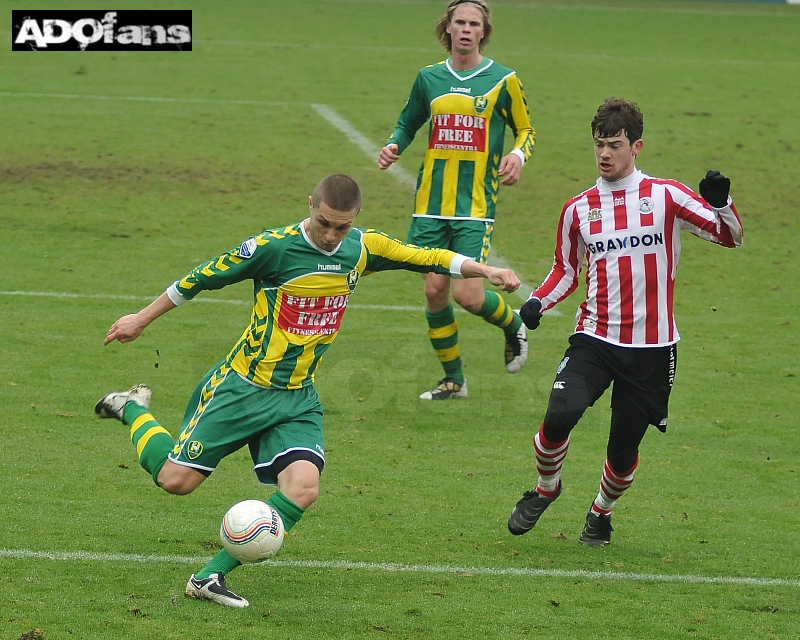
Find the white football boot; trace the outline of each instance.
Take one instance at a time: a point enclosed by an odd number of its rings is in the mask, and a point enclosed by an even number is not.
[[[113,418],[121,420],[124,408],[127,402],[133,402],[141,406],[146,409],[149,408],[152,397],[152,389],[143,383],[135,386],[126,392],[112,392],[104,396],[95,406],[94,411],[101,418]]]
[[[207,600],[225,606],[237,608],[244,608],[249,606],[249,602],[245,599],[235,594],[227,588],[224,575],[215,573],[204,579],[197,579],[193,573],[187,583],[185,594],[190,597],[203,600]]]

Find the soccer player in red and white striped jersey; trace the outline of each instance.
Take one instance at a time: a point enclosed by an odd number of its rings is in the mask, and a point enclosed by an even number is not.
[[[636,103],[609,97],[599,108],[591,124],[599,178],[594,186],[566,202],[559,222],[553,268],[519,313],[529,330],[538,327],[541,314],[569,296],[576,289],[582,265],[586,262],[586,298],[579,308],[575,332],[556,375],[545,418],[533,441],[539,476],[536,488],[525,493],[512,512],[509,522],[510,532],[518,536],[532,529],[545,509],[561,494],[561,468],[568,449],[570,432],[584,413],[613,382],[611,428],[599,492],[590,508],[580,542],[594,547],[610,543],[612,507],[632,482],[639,459],[637,450],[649,424],[666,431],[668,399],[676,371],[678,334],[673,315],[674,286],[680,250],[680,232],[684,230],[713,243],[732,248],[742,245],[742,223],[729,195],[730,181],[716,171],[710,171],[700,183],[700,195],[678,181],[649,177],[637,169],[634,162],[642,148],[643,117]]]

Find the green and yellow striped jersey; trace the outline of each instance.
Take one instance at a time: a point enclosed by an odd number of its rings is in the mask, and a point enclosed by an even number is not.
[[[414,215],[444,218],[464,217],[494,220],[499,188],[498,166],[503,155],[505,127],[509,126],[515,137],[514,148],[519,150],[527,161],[533,151],[535,132],[531,124],[528,106],[522,84],[514,71],[485,57],[479,66],[469,71],[455,71],[447,60],[424,68],[419,72],[406,105],[387,144],[397,143],[400,154],[407,148],[422,125],[430,119],[428,148],[418,175]]]
[[[403,243],[373,229],[352,229],[334,252],[326,252],[312,244],[301,223],[265,231],[233,249],[197,267],[166,291],[175,304],[192,299],[201,291],[218,289],[251,278],[254,282],[254,304],[250,325],[227,356],[228,365],[243,377],[260,386],[282,389],[298,389],[313,384],[315,372],[323,355],[336,336],[349,299],[361,276],[378,271],[402,269],[451,275],[451,265],[458,276],[464,258],[448,250],[420,248]]]

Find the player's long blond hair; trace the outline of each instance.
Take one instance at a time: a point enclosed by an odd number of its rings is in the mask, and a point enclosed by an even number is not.
[[[483,15],[483,23],[484,35],[479,45],[479,51],[483,51],[484,46],[488,44],[493,27],[491,21],[491,11],[487,3],[483,0],[451,0],[446,7],[445,10],[435,28],[435,32],[439,41],[446,49],[450,54],[452,51],[452,43],[451,36],[446,29],[447,25],[451,22],[453,14],[457,6],[464,4],[470,4],[475,6],[480,9]]]

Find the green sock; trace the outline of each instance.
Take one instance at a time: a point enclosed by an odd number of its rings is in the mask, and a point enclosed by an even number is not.
[[[276,491],[268,501],[268,504],[274,508],[281,517],[284,525],[284,530],[287,532],[300,520],[305,510],[301,508],[279,491]],[[225,575],[242,564],[230,555],[227,551],[223,549],[202,568],[195,576],[198,579],[208,578],[211,574],[216,573]]]
[[[486,290],[485,293],[485,301],[477,315],[478,315],[491,324],[502,328],[505,333],[515,333],[519,330],[522,321],[519,315],[495,292]]]
[[[279,491],[277,491],[268,499],[268,504],[278,512],[283,522],[285,531],[289,532],[294,525],[302,518],[305,510],[292,501]]]
[[[144,470],[150,473],[156,483],[158,475],[174,445],[174,440],[167,430],[162,427],[149,412],[147,409],[133,402],[127,402],[123,410],[123,423],[129,426],[131,440],[136,449],[140,464]]]
[[[453,305],[449,303],[446,308],[437,312],[431,312],[426,309],[425,315],[429,327],[428,334],[432,345],[442,365],[446,376],[453,379],[461,385],[465,381],[462,369],[462,363],[458,341],[458,326],[455,318]]]
[[[211,574],[216,573],[223,575],[227,575],[231,571],[242,564],[230,555],[228,551],[223,549],[213,558],[198,572],[194,575],[198,579],[203,579],[208,578]]]

